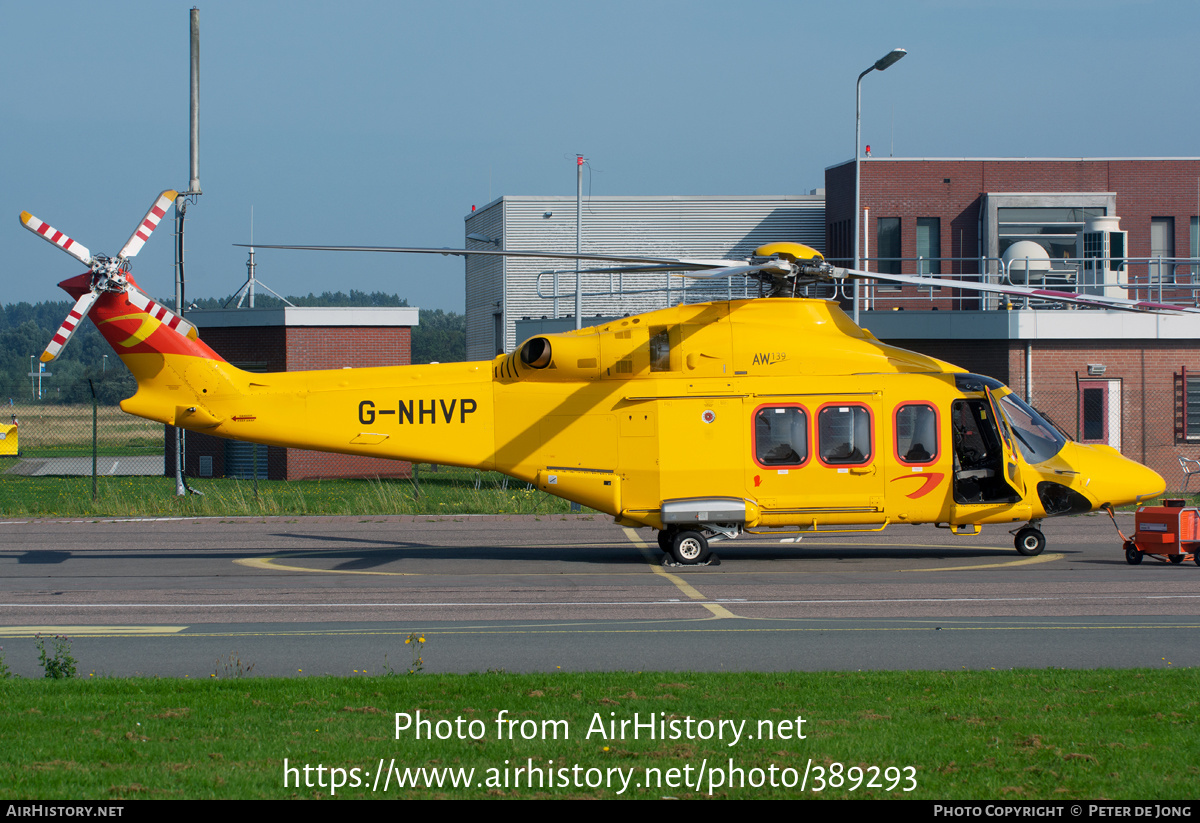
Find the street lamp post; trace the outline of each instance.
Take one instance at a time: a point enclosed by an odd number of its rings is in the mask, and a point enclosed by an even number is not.
[[[860,269],[860,236],[861,232],[860,175],[861,117],[861,81],[871,71],[884,71],[907,54],[904,48],[897,48],[882,57],[859,75],[856,85],[855,167],[855,201],[854,224],[854,270]],[[853,286],[853,319],[856,325],[859,321],[859,281],[856,277]]]

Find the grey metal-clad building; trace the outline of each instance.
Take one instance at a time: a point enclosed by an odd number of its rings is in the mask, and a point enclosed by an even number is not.
[[[797,196],[711,197],[668,196],[584,198],[582,213],[583,252],[711,259],[741,259],[766,242],[799,241],[824,252],[825,238],[824,193]],[[489,359],[503,351],[510,351],[519,343],[517,323],[546,320],[541,330],[573,328],[575,279],[573,262],[472,256],[466,262],[467,357],[472,360]],[[466,249],[535,250],[574,254],[576,247],[576,201],[574,197],[504,196],[465,217]],[[700,281],[662,274],[594,274],[583,276],[583,324],[681,303],[752,296],[755,287],[744,280]],[[545,272],[560,269],[558,276]]]

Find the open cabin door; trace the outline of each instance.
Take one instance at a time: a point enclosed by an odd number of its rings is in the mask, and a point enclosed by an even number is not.
[[[1014,493],[1020,497],[1024,496],[1025,488],[1021,475],[1020,463],[1016,451],[1014,437],[1007,420],[1000,411],[1000,398],[997,394],[995,389],[988,389],[987,395],[993,418],[1001,435],[1001,446],[1004,464],[1004,481]]]
[[[1023,489],[1011,435],[999,411],[996,400],[989,391],[985,397],[958,399],[951,406],[951,416],[954,447],[954,493],[955,511],[960,514],[980,506],[993,507],[997,504],[1011,505],[1021,500]]]

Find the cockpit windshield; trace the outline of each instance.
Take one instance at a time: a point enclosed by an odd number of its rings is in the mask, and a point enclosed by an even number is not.
[[[1013,393],[1009,393],[1000,399],[1001,410],[1009,423],[1019,447],[1026,461],[1032,464],[1043,462],[1058,453],[1066,443],[1065,437],[1038,413]]]

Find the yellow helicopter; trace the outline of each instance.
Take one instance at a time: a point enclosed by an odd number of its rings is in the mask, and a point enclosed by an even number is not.
[[[52,360],[88,314],[137,380],[138,391],[120,405],[128,413],[206,434],[264,444],[495,470],[612,516],[622,525],[657,529],[659,545],[681,565],[707,562],[711,543],[744,535],[880,530],[893,523],[936,524],[960,534],[978,534],[983,524],[1014,524],[1016,551],[1036,556],[1047,544],[1038,524],[1043,518],[1144,501],[1165,491],[1164,478],[1107,446],[1076,444],[999,381],[881,342],[851,321],[834,301],[785,296],[808,284],[856,277],[1049,297],[1129,310],[1182,311],[1176,307],[1123,299],[854,271],[830,266],[814,249],[795,243],[769,243],[748,260],[699,261],[667,258],[408,248],[257,246],[601,260],[627,271],[672,270],[702,277],[752,276],[770,286],[770,298],[679,305],[575,331],[535,336],[493,361],[263,374],[246,372],[229,364],[200,340],[193,326],[147,297],[127,274],[130,262],[177,194],[167,190],[115,258],[96,255],[25,211],[21,223],[90,267],[89,272],[59,284],[78,301],[41,359]]]

